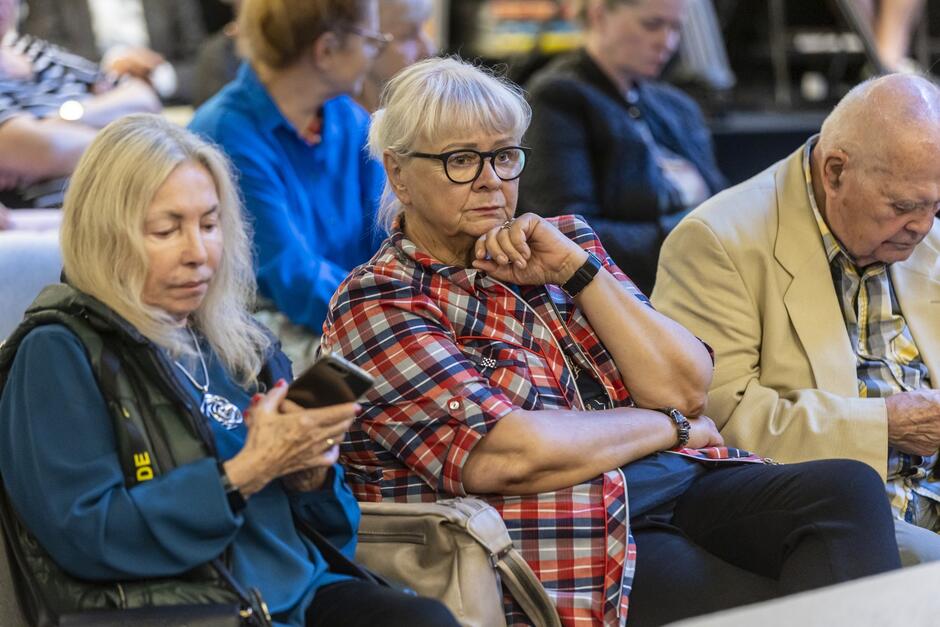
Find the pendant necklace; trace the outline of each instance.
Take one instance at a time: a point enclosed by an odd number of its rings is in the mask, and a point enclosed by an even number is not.
[[[243,423],[243,416],[240,410],[226,398],[208,392],[210,381],[206,363],[200,345],[191,328],[187,327],[196,349],[205,382],[201,385],[186,369],[179,361],[174,359],[174,363],[201,394],[201,401],[200,410],[203,415],[214,420],[228,430],[234,429]]]

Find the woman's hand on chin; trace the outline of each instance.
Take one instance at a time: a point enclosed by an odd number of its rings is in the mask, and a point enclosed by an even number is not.
[[[563,234],[552,224],[536,214],[527,213],[490,230],[478,238],[474,248],[473,267],[486,272],[495,279],[521,285],[565,284],[577,270],[587,259],[587,252]]]

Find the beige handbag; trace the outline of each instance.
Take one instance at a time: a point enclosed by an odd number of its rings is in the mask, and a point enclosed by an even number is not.
[[[393,582],[404,584],[421,595],[442,600],[465,627],[501,627],[506,626],[501,581],[537,627],[560,627],[561,623],[555,608],[533,571],[513,546],[503,521],[495,509],[477,498],[454,498],[431,503],[360,503],[362,514],[356,560]]]

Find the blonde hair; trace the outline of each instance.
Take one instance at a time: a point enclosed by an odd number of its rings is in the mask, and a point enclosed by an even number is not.
[[[157,115],[138,114],[121,118],[101,130],[82,157],[72,177],[64,201],[60,240],[65,274],[72,286],[99,299],[127,320],[144,335],[176,356],[194,351],[188,335],[167,312],[143,303],[142,294],[150,266],[144,246],[144,225],[147,212],[158,189],[178,166],[188,161],[203,166],[213,178],[219,200],[219,222],[224,244],[219,267],[198,310],[190,318],[190,324],[201,332],[229,372],[245,385],[259,373],[271,340],[250,317],[249,308],[256,296],[249,230],[244,222],[230,164],[217,148]]]
[[[243,0],[238,17],[238,29],[241,51],[250,60],[274,69],[282,69],[291,65],[323,34],[330,31],[343,31],[354,26],[365,17],[365,10],[368,0]]]
[[[373,115],[368,141],[371,156],[381,161],[386,150],[405,156],[421,140],[430,141],[462,133],[510,134],[521,139],[531,120],[531,110],[519,86],[486,70],[455,57],[426,59],[405,68],[389,81],[382,92],[380,107]],[[402,208],[387,179],[377,218],[378,226],[388,232]]]

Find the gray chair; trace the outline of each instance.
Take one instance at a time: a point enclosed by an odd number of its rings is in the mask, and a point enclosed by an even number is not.
[[[58,236],[56,232],[29,232],[12,231],[0,233],[0,341],[7,337],[19,323],[25,310],[45,285],[59,281],[61,270],[61,256],[58,244]]]

